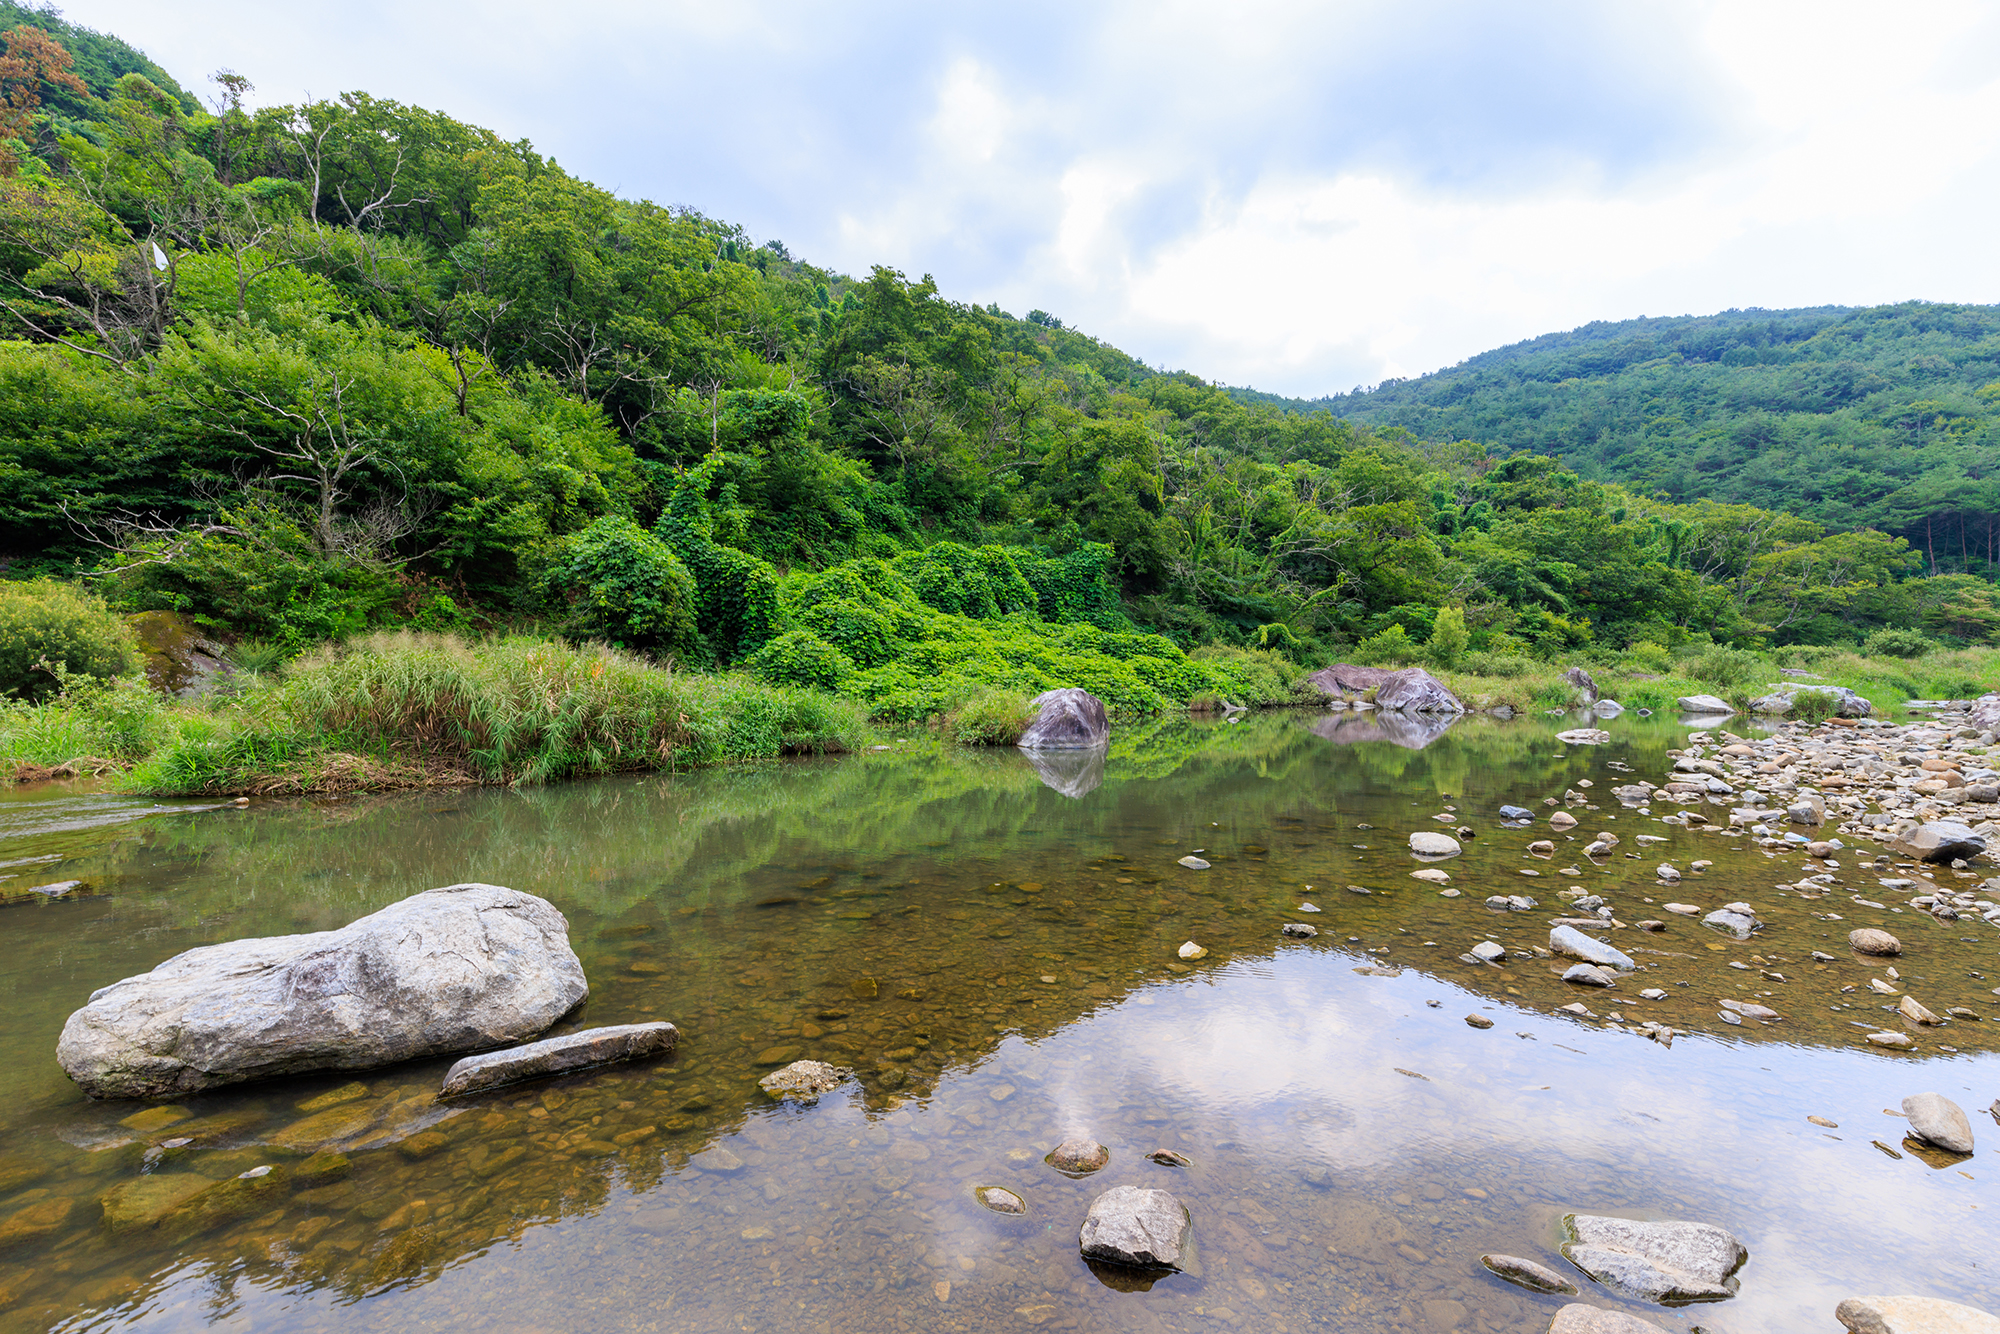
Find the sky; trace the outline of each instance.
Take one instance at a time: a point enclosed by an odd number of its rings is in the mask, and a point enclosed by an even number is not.
[[[1020,313],[1041,308],[1153,365],[1306,398],[1441,368],[1489,348],[1600,319],[1907,300],[2000,302],[2000,250],[1989,242],[2000,199],[2000,5],[1777,0],[1466,3],[1279,3],[789,3],[784,0],[571,0],[567,4],[226,0],[76,0],[65,17],[130,40],[201,96],[217,68],[247,75],[265,105],[362,89],[528,139],[570,171],[626,196],[694,206],[817,263],[862,276],[876,264],[936,277],[945,296]]]

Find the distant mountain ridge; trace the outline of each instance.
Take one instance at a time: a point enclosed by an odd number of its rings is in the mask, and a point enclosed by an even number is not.
[[[1937,568],[1993,574],[2000,565],[2000,306],[1910,302],[1869,308],[1823,307],[1597,322],[1498,348],[1432,374],[1311,400],[1233,390],[1243,401],[1299,411],[1319,410],[1430,440],[1473,440],[1502,455],[1524,450],[1559,457],[1581,473],[1679,502],[1712,499],[1790,511],[1842,528],[1876,527],[1908,538]]]

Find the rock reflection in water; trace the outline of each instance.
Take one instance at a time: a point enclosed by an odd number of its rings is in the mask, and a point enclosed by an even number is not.
[[[1096,790],[1104,781],[1108,747],[1099,746],[1082,749],[1056,750],[1047,749],[1020,751],[1045,786],[1067,797],[1078,799]]]
[[[1385,741],[1411,750],[1422,750],[1444,735],[1461,716],[1453,714],[1416,714],[1380,710],[1358,712],[1340,711],[1313,718],[1307,725],[1315,735],[1340,744],[1354,744]]]

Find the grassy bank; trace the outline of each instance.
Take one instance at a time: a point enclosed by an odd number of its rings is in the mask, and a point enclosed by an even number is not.
[[[12,705],[0,719],[0,759],[21,776],[121,770],[120,786],[153,794],[315,793],[474,783],[532,783],[621,771],[686,768],[734,760],[853,749],[869,736],[861,708],[819,691],[771,685],[740,676],[680,674],[612,649],[533,638],[467,642],[454,636],[405,633],[373,635],[297,658],[279,677],[248,677],[231,693],[200,703],[169,703],[137,681],[77,683],[40,706]]]
[[[1431,668],[1470,708],[1509,706],[1521,711],[1575,706],[1577,691],[1562,675],[1573,662],[1591,673],[1603,698],[1614,699],[1628,708],[1672,709],[1676,698],[1697,694],[1715,695],[1742,709],[1777,682],[1848,687],[1872,702],[1879,717],[1909,717],[1908,699],[1968,698],[2000,688],[2000,650],[1981,648],[1933,651],[1917,658],[1870,657],[1847,650],[1792,647],[1761,653],[1715,647],[1679,656],[1662,653],[1602,653],[1554,662],[1471,653],[1451,668]],[[1819,679],[1782,676],[1785,667],[1809,672]]]

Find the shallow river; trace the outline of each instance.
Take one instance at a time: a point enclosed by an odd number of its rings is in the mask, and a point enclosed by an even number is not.
[[[1999,1128],[1983,1110],[2000,1094],[2000,931],[1919,916],[1851,854],[1824,897],[1777,889],[1816,869],[1725,837],[1662,825],[1608,795],[1615,783],[1660,777],[1685,731],[1663,720],[1617,720],[1610,747],[1564,747],[1556,720],[1467,720],[1438,736],[1385,736],[1367,719],[1283,712],[1232,724],[1171,721],[1121,731],[1103,771],[1041,773],[1025,758],[910,743],[855,757],[553,787],[184,809],[52,788],[0,793],[0,1282],[0,1328],[34,1329],[867,1331],[1106,1330],[1540,1331],[1559,1304],[1487,1275],[1477,1257],[1498,1250],[1569,1270],[1556,1249],[1565,1212],[1694,1219],[1730,1228],[1751,1253],[1735,1300],[1672,1311],[1622,1301],[1578,1274],[1586,1301],[1633,1311],[1672,1331],[1836,1331],[1832,1308],[1847,1294],[1917,1292],[2000,1310]],[[471,879],[545,895],[566,914],[593,991],[567,1027],[668,1018],[683,1029],[676,1056],[438,1106],[431,1096],[448,1061],[245,1087],[157,1109],[84,1100],[52,1059],[62,1020],[95,989],[200,943],[332,927],[421,889]],[[1119,1183],[1170,1188],[1192,1211],[1189,1270],[1145,1286],[1079,1260],[1076,1231],[1092,1197]],[[1570,884],[1606,897],[1622,923],[1665,915],[1664,932],[1608,932],[1642,967],[1609,992],[1562,983],[1562,962],[1535,956]],[[1983,1016],[1921,1031],[1908,1054],[1867,1048],[1862,1033],[1902,1023],[1867,986],[1886,971],[1844,944],[1855,925],[1886,925],[1905,941],[1896,990]],[[1972,1113],[1980,1152],[1951,1162],[1903,1143],[1902,1096],[1941,1091]],[[755,1080],[801,1055],[856,1068],[859,1080],[810,1109],[770,1104]],[[1535,859],[1495,810],[1586,792],[1554,859]],[[1412,879],[1407,834],[1465,824],[1474,830],[1445,887]],[[1653,900],[1717,906],[1740,897],[1768,924],[1748,943],[1659,910]],[[1109,1167],[1082,1181],[1056,1174],[1041,1157],[1077,1133],[1109,1146]],[[1026,1198],[1026,1217],[988,1213],[972,1193],[990,1184]],[[1726,1024],[1718,999],[1767,1004],[1783,1018]],[[278,1170],[190,1207],[195,1191],[265,1164]],[[1610,1025],[1651,1019],[1682,1031],[1670,1046]],[[1483,938],[1515,951],[1496,966],[1459,958]],[[1601,866],[1579,851],[1598,829],[1622,836]],[[1490,911],[1494,892],[1536,896],[1534,912]],[[73,878],[84,886],[54,900],[28,887]],[[1653,877],[1662,860],[1688,872],[1671,890]],[[1186,1154],[1187,1169],[1148,1161],[1155,1148]],[[1288,920],[1319,927],[1309,941],[1279,935]]]

